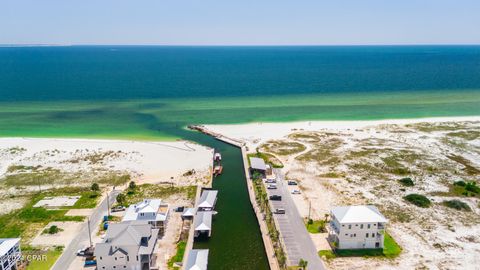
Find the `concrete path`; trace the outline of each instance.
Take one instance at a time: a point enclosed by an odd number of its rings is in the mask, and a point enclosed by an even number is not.
[[[68,269],[76,257],[76,253],[79,249],[83,248],[82,243],[86,241],[87,242],[89,241],[88,228],[86,221],[78,234],[65,249],[62,254],[56,262],[52,268],[52,270],[61,270]],[[100,223],[103,219],[103,216],[107,215],[107,197],[97,206],[94,211],[90,217],[90,227],[92,232],[98,227]],[[120,191],[116,190],[109,193],[109,202],[110,206],[115,202],[116,198]]]
[[[283,208],[287,212],[284,214],[273,214],[279,228],[280,236],[285,244],[288,261],[288,265],[298,265],[299,260],[302,259],[308,261],[308,265],[307,269],[316,270],[326,269],[316,251],[315,246],[305,226],[304,222],[297,209],[291,196],[297,196],[290,194],[287,184],[280,169],[275,169],[275,173],[277,178],[277,189],[267,189],[268,195],[278,195],[282,196],[282,201],[269,201],[273,213],[276,208]]]

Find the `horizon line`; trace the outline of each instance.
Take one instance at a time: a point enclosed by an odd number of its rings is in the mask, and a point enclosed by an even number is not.
[[[416,43],[408,44],[395,43],[387,44],[389,43],[381,44],[309,44],[99,44],[80,44],[82,43],[74,44],[44,44],[40,43],[24,44],[1,44],[0,42],[0,47],[60,47],[89,46],[127,46],[160,47],[364,47],[399,46],[397,47],[406,46],[475,46],[480,46],[480,43],[422,43],[414,44]]]

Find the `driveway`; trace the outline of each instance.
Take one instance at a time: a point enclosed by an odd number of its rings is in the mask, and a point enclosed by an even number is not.
[[[78,234],[65,249],[62,254],[56,262],[52,268],[52,270],[63,270],[68,268],[65,266],[70,266],[76,257],[76,253],[79,249],[83,248],[84,243],[89,242],[89,238],[87,222],[85,222],[82,228]],[[90,217],[90,227],[92,232],[98,227],[100,223],[103,219],[103,216],[107,215],[107,197],[97,206],[94,211]],[[109,193],[109,202],[110,206],[115,202],[116,198],[120,191],[116,190]]]
[[[308,269],[317,270],[326,269],[316,251],[315,246],[305,226],[304,222],[297,209],[291,196],[296,196],[289,193],[288,186],[280,169],[275,169],[277,184],[277,189],[267,189],[268,195],[278,195],[282,196],[282,201],[275,201],[269,200],[270,206],[273,212],[277,208],[281,208],[285,209],[286,214],[273,214],[274,217],[279,227],[280,236],[285,244],[288,261],[288,265],[298,265],[299,260],[302,259],[308,261]]]

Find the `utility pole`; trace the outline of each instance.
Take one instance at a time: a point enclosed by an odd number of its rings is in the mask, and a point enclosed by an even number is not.
[[[311,201],[309,201],[309,205],[308,218],[307,222],[311,221],[310,220],[311,210]]]
[[[109,218],[110,214],[110,210],[109,197],[108,191],[106,192],[107,194],[107,215]]]
[[[87,220],[88,228],[89,239],[90,243],[90,247],[91,247],[93,246],[91,236],[90,222],[90,218],[88,216]]]

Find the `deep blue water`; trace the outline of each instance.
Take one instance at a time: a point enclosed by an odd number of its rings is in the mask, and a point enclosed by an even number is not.
[[[379,91],[480,89],[480,46],[352,46],[298,47],[173,47],[151,46],[74,46],[70,47],[0,47],[0,101],[93,100],[120,100],[154,98],[224,97],[364,92],[369,93]]]

